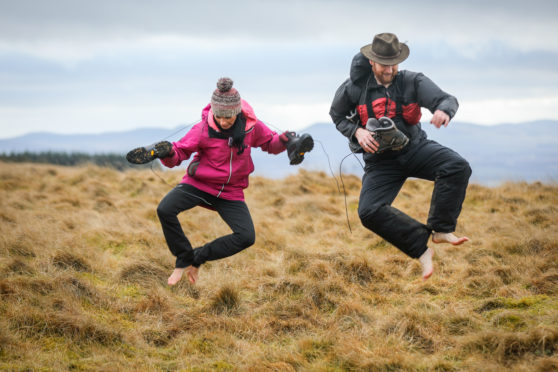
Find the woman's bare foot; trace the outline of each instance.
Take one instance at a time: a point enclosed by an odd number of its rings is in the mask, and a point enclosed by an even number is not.
[[[175,268],[175,269],[171,275],[168,279],[168,285],[172,286],[173,285],[174,285],[180,281],[185,270],[185,268]]]
[[[460,245],[465,242],[469,241],[469,238],[465,237],[460,238],[456,236],[452,233],[446,233],[434,232],[432,235],[432,242],[437,244],[444,243],[449,243],[453,245]]]
[[[189,266],[191,267],[188,267],[187,273],[189,281],[193,284],[195,284],[198,278],[198,268],[193,266]]]
[[[422,278],[425,280],[429,278],[432,275],[433,271],[433,263],[432,259],[434,255],[434,252],[432,248],[427,248],[427,250],[419,257],[419,261],[421,264],[423,270],[422,274]]]

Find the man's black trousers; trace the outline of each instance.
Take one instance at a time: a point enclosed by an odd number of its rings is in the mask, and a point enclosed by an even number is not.
[[[254,244],[255,240],[255,231],[251,216],[245,201],[235,201],[220,199],[187,184],[179,184],[164,197],[157,208],[157,213],[162,226],[164,235],[169,248],[176,259],[176,268],[183,268],[190,265],[199,266],[207,261],[215,260],[233,255]],[[198,248],[194,249],[184,233],[177,216],[180,212],[190,209],[199,205],[203,205],[218,212],[220,216],[232,230],[232,234],[226,235],[216,239]]]
[[[389,158],[379,159],[367,163],[363,179],[358,212],[363,225],[389,242],[411,257],[419,258],[427,248],[427,242],[432,232],[455,232],[457,220],[462,208],[471,171],[469,164],[456,152],[433,141],[424,139],[417,143],[409,144],[408,150]],[[391,205],[408,177],[412,177],[434,181],[434,187],[427,224],[421,223],[393,207]]]

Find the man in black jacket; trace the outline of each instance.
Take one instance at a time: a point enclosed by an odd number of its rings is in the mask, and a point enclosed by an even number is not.
[[[389,33],[376,34],[372,43],[364,46],[352,61],[350,76],[337,90],[329,113],[338,129],[355,146],[362,148],[365,167],[358,211],[363,225],[394,245],[410,257],[419,259],[423,269],[422,275],[425,280],[432,275],[433,269],[432,259],[434,251],[426,245],[431,235],[433,243],[449,243],[455,245],[463,244],[468,238],[454,236],[454,232],[465,196],[471,169],[467,161],[454,151],[428,139],[420,124],[422,106],[433,112],[431,123],[437,127],[447,126],[457,111],[458,105],[456,98],[444,92],[423,74],[405,70],[399,71],[397,66],[409,56],[409,49],[406,44],[400,43],[396,35]],[[435,181],[427,224],[421,223],[391,206],[408,176]],[[404,147],[397,150],[378,151],[380,144],[372,131],[366,129],[367,119],[388,117],[395,123],[395,127],[408,138]]]

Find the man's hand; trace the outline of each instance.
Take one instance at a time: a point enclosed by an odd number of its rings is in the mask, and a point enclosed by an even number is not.
[[[440,128],[442,125],[446,128],[450,121],[450,118],[448,114],[441,110],[436,110],[432,118],[430,123],[434,125],[436,128]]]
[[[372,135],[370,131],[362,128],[358,128],[354,134],[359,144],[365,152],[371,153],[375,153],[378,149],[379,145]]]

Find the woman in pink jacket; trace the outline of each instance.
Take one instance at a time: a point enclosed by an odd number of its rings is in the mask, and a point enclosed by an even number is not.
[[[286,132],[280,135],[272,131],[256,117],[252,108],[246,101],[242,100],[231,79],[222,77],[218,82],[210,103],[202,110],[202,120],[194,126],[178,143],[160,142],[151,147],[141,147],[130,152],[127,157],[131,163],[145,163],[159,157],[166,167],[175,167],[195,154],[181,183],[167,194],[159,204],[157,211],[166,241],[172,253],[176,258],[175,270],[168,279],[168,285],[175,285],[186,271],[189,281],[195,283],[198,277],[198,268],[205,262],[230,256],[254,244],[255,240],[255,231],[251,216],[244,199],[243,191],[248,185],[249,174],[253,172],[254,166],[251,157],[251,147],[257,147],[272,154],[278,154],[288,149],[290,164],[299,164],[303,159],[304,153],[313,149],[313,140],[309,134],[298,136],[293,132]],[[194,249],[184,233],[177,217],[180,212],[190,209],[197,206],[202,206],[216,211],[232,230],[232,234],[223,236]]]

